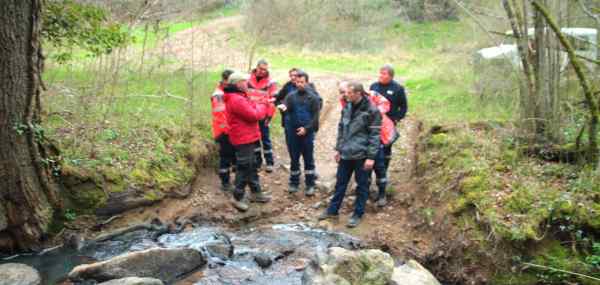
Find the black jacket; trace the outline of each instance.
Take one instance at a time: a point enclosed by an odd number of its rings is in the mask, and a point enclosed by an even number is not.
[[[390,103],[390,111],[386,115],[392,120],[396,123],[404,118],[407,112],[408,108],[406,95],[404,87],[396,82],[397,81],[392,80],[389,84],[385,85],[378,82],[373,83],[370,87],[370,90],[376,91],[384,96]]]
[[[300,104],[308,104],[311,115],[311,119],[308,123],[303,126],[308,132],[317,132],[319,128],[320,104],[320,96],[315,90],[310,88],[306,88],[305,90],[294,89],[291,93],[287,95],[283,101],[283,103],[287,108],[284,118],[285,122],[286,120],[285,126],[292,120],[293,116],[289,115],[294,112],[294,107]]]
[[[369,102],[368,98],[363,97],[361,101],[355,105],[350,103],[346,104],[343,110],[340,122],[338,126],[336,149],[340,154],[341,158],[345,160],[376,159],[375,158],[380,146],[380,137],[382,117],[378,109]]]

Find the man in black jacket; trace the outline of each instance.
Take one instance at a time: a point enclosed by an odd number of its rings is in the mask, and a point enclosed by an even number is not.
[[[380,147],[381,115],[377,108],[371,104],[361,83],[349,83],[344,97],[347,102],[342,111],[342,116],[338,128],[335,159],[338,163],[335,192],[326,211],[318,219],[322,220],[332,217],[336,217],[344,198],[347,187],[353,174],[357,183],[357,198],[355,204],[355,210],[347,225],[349,227],[356,227],[360,222],[364,214],[366,202],[368,198],[368,179],[375,162],[376,156]]]
[[[390,110],[386,115],[396,124],[405,117],[408,108],[406,95],[404,87],[398,83],[393,79],[395,74],[393,66],[387,64],[380,68],[378,82],[373,83],[370,87],[371,90],[383,95],[390,103]],[[392,145],[384,146],[385,164],[385,168],[387,172],[392,155]]]
[[[286,96],[283,103],[277,107],[285,114],[284,118],[285,122],[285,133],[291,161],[289,187],[289,193],[296,193],[299,189],[300,177],[301,173],[300,168],[300,157],[302,156],[304,161],[305,179],[306,186],[305,193],[306,196],[313,196],[315,192],[315,181],[316,177],[314,155],[314,138],[319,126],[320,96],[309,85],[308,78],[308,74],[299,71],[296,78],[296,89],[290,94]]]

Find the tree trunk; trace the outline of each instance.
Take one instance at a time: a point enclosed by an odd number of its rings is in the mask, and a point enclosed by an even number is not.
[[[47,166],[49,161],[43,146],[43,133],[39,125],[40,93],[42,58],[39,38],[40,32],[41,0],[1,0],[0,5],[0,212],[0,251],[29,250],[36,249],[48,230],[53,218],[54,210],[59,204],[57,187]]]

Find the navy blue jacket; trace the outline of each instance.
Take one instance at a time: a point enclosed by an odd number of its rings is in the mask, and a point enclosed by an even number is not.
[[[293,122],[295,116],[292,115],[296,112],[295,107],[301,104],[306,106],[308,109],[310,117],[305,123],[301,124],[308,132],[317,132],[319,128],[320,104],[320,96],[313,88],[307,88],[303,90],[296,89],[286,96],[283,103],[287,108],[284,119],[285,119],[285,127],[296,128],[299,122]]]
[[[407,112],[408,108],[406,95],[404,87],[396,82],[397,81],[392,80],[388,85],[384,85],[378,82],[373,83],[370,87],[370,90],[375,91],[383,95],[390,103],[390,111],[386,115],[392,120],[396,123],[404,118]]]

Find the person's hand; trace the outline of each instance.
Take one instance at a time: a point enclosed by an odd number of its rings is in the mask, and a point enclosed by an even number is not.
[[[336,152],[335,156],[334,157],[334,158],[337,164],[338,163],[339,163],[341,159],[341,156],[339,152]]]
[[[269,125],[272,118],[268,116],[266,118],[265,116],[264,123],[265,121],[265,126],[268,126]]]
[[[276,107],[283,112],[286,112],[287,108],[288,107],[284,104],[280,104]]]
[[[307,134],[305,133],[307,133],[305,128],[303,127],[301,127],[297,129],[297,135],[299,136],[303,136]]]
[[[368,171],[372,170],[374,166],[375,161],[371,159],[367,159],[364,164],[364,169]]]

